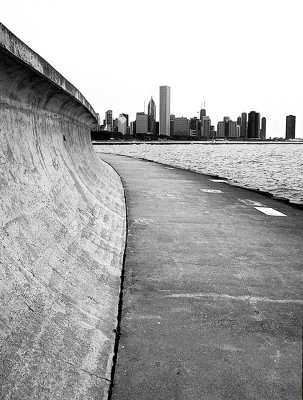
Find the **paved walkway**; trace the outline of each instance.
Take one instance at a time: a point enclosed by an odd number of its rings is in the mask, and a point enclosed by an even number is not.
[[[268,197],[214,180],[207,176],[179,169],[172,169],[159,164],[118,156],[101,154],[101,158],[111,164],[121,176],[125,187],[128,211],[128,239],[126,256],[121,337],[112,398],[116,400],[168,400],[172,399],[205,400],[249,399],[284,400],[301,399],[301,356],[303,288],[302,260],[303,240],[303,212]]]

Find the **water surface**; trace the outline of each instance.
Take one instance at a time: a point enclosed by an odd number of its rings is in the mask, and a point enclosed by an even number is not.
[[[276,196],[288,198],[291,202],[303,204],[303,144],[228,144],[214,145],[192,144],[153,145],[145,144],[115,145],[106,145],[94,146],[97,152],[113,153],[146,159],[196,171],[202,173],[215,174],[227,178],[244,186],[267,191]]]

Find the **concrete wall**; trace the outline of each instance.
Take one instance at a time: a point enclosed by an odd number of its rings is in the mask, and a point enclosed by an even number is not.
[[[0,24],[0,263],[0,399],[107,399],[114,344],[121,270],[125,241],[125,209],[123,189],[119,178],[114,171],[95,156],[90,140],[90,131],[96,122],[96,114],[82,95],[54,69]]]

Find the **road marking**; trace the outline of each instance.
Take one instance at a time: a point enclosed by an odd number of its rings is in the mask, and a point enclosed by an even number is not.
[[[252,206],[256,206],[265,207],[264,204],[263,204],[259,202],[254,201],[249,199],[239,199],[237,200],[245,204],[246,205]]]
[[[248,301],[251,303],[263,302],[267,303],[290,304],[290,303],[299,304],[303,304],[303,299],[276,299],[264,297],[250,296],[249,295],[235,296],[226,294],[208,293],[179,293],[163,296],[169,298],[203,298],[207,297],[217,299],[224,299],[240,301]]]
[[[220,190],[210,189],[198,189],[200,190],[207,193],[224,193]]]
[[[175,169],[172,167],[163,167],[166,169]]]
[[[227,183],[227,181],[226,180],[216,179],[208,179],[213,182]]]
[[[274,216],[288,216],[272,208],[264,207],[253,207],[267,215]]]

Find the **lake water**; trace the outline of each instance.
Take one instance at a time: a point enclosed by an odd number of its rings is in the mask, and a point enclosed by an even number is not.
[[[102,145],[94,146],[97,152],[113,153],[151,160],[203,173],[219,175],[239,184],[244,187],[257,188],[271,193],[276,196],[288,198],[291,202],[303,204],[303,144],[277,144],[270,143],[266,144],[223,144],[219,145],[191,144],[154,145],[150,144],[114,145]]]

